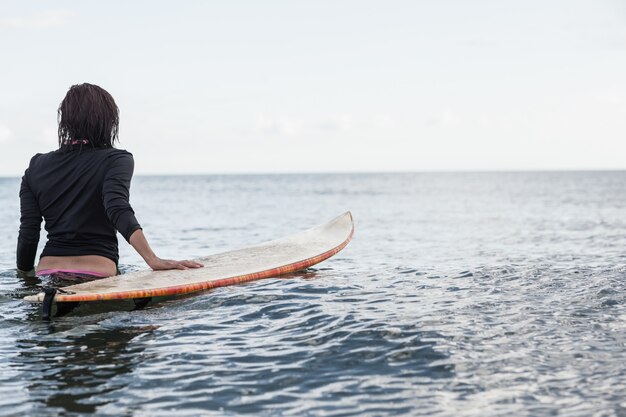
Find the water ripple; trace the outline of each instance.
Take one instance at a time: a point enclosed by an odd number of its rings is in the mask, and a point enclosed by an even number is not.
[[[39,415],[232,416],[245,414],[259,416],[379,416],[383,415],[490,416],[513,415],[626,416],[626,271],[623,250],[626,245],[624,173],[459,174],[198,177],[194,178],[138,178],[134,186],[135,207],[159,249],[171,256],[198,256],[288,234],[318,218],[330,217],[350,205],[358,222],[355,240],[338,256],[318,267],[282,278],[156,301],[143,310],[131,312],[130,303],[94,303],[80,306],[73,314],[50,323],[40,322],[38,308],[21,302],[22,297],[37,290],[38,282],[17,279],[13,264],[14,238],[0,240],[3,263],[0,284],[0,415]],[[14,234],[18,218],[16,180],[1,180],[0,195],[7,196],[1,211],[0,233]],[[141,261],[128,247],[121,245],[124,271],[143,269]]]

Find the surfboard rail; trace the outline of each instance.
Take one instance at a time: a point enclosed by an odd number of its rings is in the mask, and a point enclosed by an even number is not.
[[[351,212],[349,211],[326,223],[295,235],[242,249],[221,253],[198,259],[206,265],[202,268],[185,270],[155,271],[141,271],[97,280],[60,288],[54,296],[54,302],[83,302],[141,298],[178,295],[244,283],[261,279],[276,277],[298,271],[319,263],[335,255],[348,245],[354,235],[354,223]],[[220,276],[220,268],[225,269],[219,262],[240,258],[247,260],[253,259],[256,255],[260,256],[264,255],[277,256],[272,252],[290,248],[289,244],[296,248],[295,254],[289,254],[293,259],[286,256],[275,261],[276,265],[268,264],[263,268],[232,274],[224,273]],[[196,281],[180,282],[176,285],[166,285],[143,289],[130,287],[124,290],[115,290],[116,286],[129,287],[128,280],[155,277],[163,278],[184,276],[185,271],[190,276],[197,276]],[[306,246],[308,241],[316,248],[325,248],[295,261],[299,254],[307,253]],[[44,301],[45,294],[41,292],[24,298],[26,301],[40,303]],[[325,237],[332,246],[328,248],[324,247]],[[208,277],[205,281],[200,277],[203,272]],[[290,260],[281,264],[280,259]],[[308,252],[316,250],[311,248]]]

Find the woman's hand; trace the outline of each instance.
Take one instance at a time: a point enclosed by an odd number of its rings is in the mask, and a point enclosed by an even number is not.
[[[163,259],[156,257],[150,260],[147,264],[154,270],[162,270],[181,269],[181,270],[193,268],[200,268],[204,266],[200,263],[189,260],[184,260],[180,261]]]
[[[205,266],[200,263],[194,261],[186,260],[181,261],[161,259],[153,252],[142,230],[143,229],[137,229],[130,237],[129,242],[153,270],[163,270],[182,269],[199,268]]]

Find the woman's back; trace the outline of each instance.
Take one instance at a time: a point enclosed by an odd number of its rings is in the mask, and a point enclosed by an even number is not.
[[[45,221],[45,227],[48,233],[48,240],[41,256],[58,256],[101,255],[118,263],[118,244],[116,234],[116,228],[126,238],[139,227],[133,211],[128,202],[130,182],[133,174],[133,159],[131,154],[125,151],[112,148],[103,149],[93,148],[86,145],[81,149],[66,151],[58,150],[44,154],[38,154],[34,156],[24,176],[20,195],[27,212],[33,213],[31,221],[22,222],[26,227],[20,234],[35,233],[35,222],[41,223],[41,216]],[[40,233],[38,224],[36,234]]]

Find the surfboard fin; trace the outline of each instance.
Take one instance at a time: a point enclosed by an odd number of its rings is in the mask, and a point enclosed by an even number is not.
[[[42,319],[46,321],[51,321],[52,304],[54,297],[57,293],[57,289],[50,287],[43,287],[44,297],[42,307]]]
[[[143,298],[134,298],[133,301],[135,305],[135,307],[132,311],[140,310],[144,309],[150,302],[152,299],[152,297],[145,297]]]

